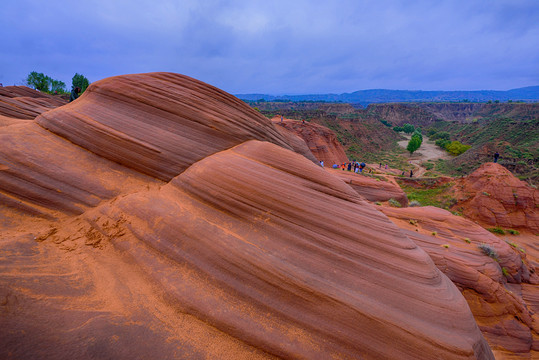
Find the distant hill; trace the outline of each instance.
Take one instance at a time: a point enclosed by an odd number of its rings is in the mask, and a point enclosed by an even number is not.
[[[535,102],[539,101],[539,86],[533,86],[503,91],[488,90],[470,91],[437,91],[403,90],[387,90],[383,89],[363,90],[350,93],[336,94],[318,94],[296,95],[286,95],[278,96],[263,94],[236,94],[239,99],[253,101],[263,99],[266,101],[282,101],[287,100],[296,101],[339,102],[352,103],[366,105],[372,103],[403,102],[455,102],[467,101],[474,102],[503,101],[507,101],[511,100],[516,101]]]

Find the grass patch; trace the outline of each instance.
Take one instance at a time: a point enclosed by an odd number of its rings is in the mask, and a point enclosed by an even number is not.
[[[525,253],[525,250],[516,243],[512,241],[510,241],[506,239],[505,242],[512,247],[517,250],[523,253]]]
[[[437,187],[427,188],[417,188],[407,184],[403,181],[397,180],[400,186],[407,196],[411,204],[414,203],[414,204],[418,203],[422,206],[434,206],[445,209],[448,209],[456,203],[456,199],[451,194],[447,194],[453,183],[450,182]]]
[[[503,235],[505,234],[505,230],[500,227],[496,227],[492,228],[487,228],[487,230],[493,233]]]
[[[512,235],[518,235],[520,234],[519,231],[512,229],[506,229],[506,232]]]

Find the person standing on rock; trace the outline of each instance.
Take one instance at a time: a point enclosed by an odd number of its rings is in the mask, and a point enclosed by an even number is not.
[[[281,115],[281,119],[280,122],[283,123],[283,115]]]
[[[497,163],[499,157],[499,153],[497,151],[494,155],[494,163]]]
[[[70,98],[69,102],[71,102],[78,98],[81,91],[82,90],[78,87],[74,87],[72,91],[71,90]]]
[[[410,170],[410,178],[414,177],[413,176],[413,172],[414,171]]]

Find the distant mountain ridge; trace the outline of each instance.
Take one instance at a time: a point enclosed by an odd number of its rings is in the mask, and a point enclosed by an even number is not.
[[[516,101],[535,102],[539,101],[539,86],[531,86],[503,91],[489,90],[467,91],[432,91],[410,90],[396,90],[376,89],[355,91],[351,93],[333,94],[283,95],[279,96],[264,94],[236,94],[237,97],[243,100],[252,101],[263,99],[266,101],[281,101],[285,100],[298,101],[316,101],[335,102],[356,103],[364,105],[371,103],[404,102],[421,102],[468,101],[472,102],[505,101],[511,100]]]

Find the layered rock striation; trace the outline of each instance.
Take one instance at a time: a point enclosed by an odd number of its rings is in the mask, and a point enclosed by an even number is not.
[[[460,291],[435,265],[429,256],[395,225],[342,180],[321,168],[299,143],[293,144],[264,118],[233,97],[204,83],[177,74],[155,73],[116,77],[96,82],[76,101],[41,115],[36,120],[1,128],[0,184],[1,206],[0,298],[5,326],[0,327],[0,358],[131,358],[135,357],[176,358],[306,358],[493,359],[493,355]]]
[[[492,227],[497,226],[505,228],[529,231],[535,234],[539,234],[539,213],[537,209],[539,202],[539,191],[518,179],[507,169],[497,163],[486,163],[468,176],[459,180],[454,187],[458,203],[453,207],[462,209],[466,217]]]

